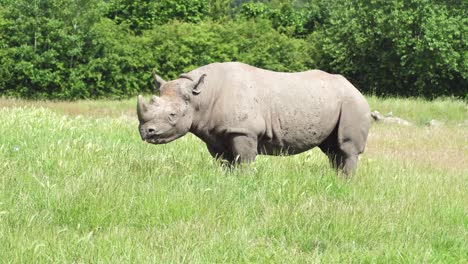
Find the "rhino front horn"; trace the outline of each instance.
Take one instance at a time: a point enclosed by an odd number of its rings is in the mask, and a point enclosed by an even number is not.
[[[143,96],[142,95],[138,95],[137,104],[137,113],[139,120],[143,120],[145,112],[147,112],[147,104]]]

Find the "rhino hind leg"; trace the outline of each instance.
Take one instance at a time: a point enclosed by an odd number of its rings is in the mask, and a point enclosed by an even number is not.
[[[344,160],[344,156],[342,152],[339,148],[338,146],[337,135],[337,126],[333,131],[327,138],[326,140],[319,145],[319,147],[327,156],[332,167],[338,170],[342,168]]]
[[[342,156],[342,161],[341,168],[344,174],[347,175],[354,173],[357,167],[358,157],[364,151],[366,144],[371,122],[369,106],[363,97],[358,97],[345,102],[343,104],[341,109],[337,132],[337,144]]]
[[[344,175],[348,175],[352,174],[355,170],[357,166],[358,156],[354,151],[347,150],[346,148],[339,144],[335,134],[335,135],[332,134],[326,141],[318,147],[327,155],[331,165],[338,171],[342,171]]]
[[[347,152],[340,149],[337,154],[333,157],[335,162],[334,167],[341,171],[342,171],[343,174],[347,176],[353,174],[355,171],[357,167],[358,158],[358,154],[356,154],[353,152]]]
[[[365,109],[360,110],[356,105],[348,106],[343,104],[337,126],[327,139],[319,145],[320,149],[327,155],[333,167],[338,170],[343,172],[344,175],[350,175],[354,173],[357,167],[358,157],[364,150],[370,125],[370,120],[367,115]]]

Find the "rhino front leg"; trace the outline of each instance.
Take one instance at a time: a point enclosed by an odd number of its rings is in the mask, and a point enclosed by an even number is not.
[[[251,136],[243,135],[233,135],[231,138],[231,143],[232,155],[234,158],[233,162],[238,163],[251,162],[255,160],[257,153],[257,146],[258,144],[257,139]]]
[[[207,145],[208,150],[213,158],[217,159],[222,161],[225,160],[229,163],[232,163],[234,159],[233,158],[231,154],[224,151],[219,148],[213,146]]]

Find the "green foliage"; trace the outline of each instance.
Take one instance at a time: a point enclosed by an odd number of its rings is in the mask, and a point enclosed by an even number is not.
[[[179,73],[216,61],[240,61],[268,69],[282,71],[295,71],[317,68],[345,75],[361,90],[373,94],[435,97],[442,95],[453,95],[467,98],[468,76],[468,51],[466,33],[468,26],[467,2],[460,0],[363,1],[285,0],[252,1],[240,0],[166,0],[158,1],[136,0],[47,0],[25,1],[0,0],[0,91],[1,95],[35,98],[59,98],[66,99],[108,97],[120,98],[151,90],[150,70],[154,68],[168,78],[175,78]]]
[[[232,0],[209,0],[209,17],[214,20],[217,21],[222,21],[228,19],[232,16],[234,11],[232,8],[231,3],[232,5]]]
[[[99,9],[98,2],[90,0],[73,1],[69,0],[46,0],[32,1],[17,0],[7,7],[4,13],[7,23],[0,24],[4,42],[3,55],[0,59],[2,67],[0,69],[0,89],[6,93],[21,96],[69,98],[71,90],[75,87],[68,81],[73,78],[71,73],[81,64],[85,62],[88,56],[86,47],[86,43],[90,41],[89,30],[98,19],[96,15]]]
[[[281,33],[285,33],[289,36],[302,37],[312,32],[313,28],[315,27],[315,23],[319,21],[323,12],[319,4],[315,2],[306,4],[299,8],[295,8],[292,3],[284,3],[275,8],[267,4],[260,2],[249,2],[242,5],[240,11],[239,16],[246,19],[266,19],[270,20],[274,29]]]
[[[145,89],[145,84],[144,72],[149,77],[150,64],[142,54],[141,43],[110,21],[101,19],[99,1],[87,0],[76,1],[66,0],[45,0],[32,2],[20,0],[11,5],[3,15],[8,20],[0,24],[1,28],[0,32],[4,33],[0,73],[0,90],[4,95],[34,98],[52,98],[69,99],[99,97],[119,97],[137,92]]]
[[[143,91],[149,92],[152,88],[151,73],[151,67],[153,60],[147,51],[147,47],[144,39],[131,35],[120,27],[116,25],[110,20],[105,19],[95,25],[91,30],[93,37],[92,44],[94,51],[87,64],[83,64],[79,71],[79,76],[87,86],[81,87],[80,91],[86,92],[85,96],[73,96],[73,98],[95,98],[110,97],[119,98],[134,94]]]
[[[257,21],[235,21],[227,22],[223,25],[211,22],[205,22],[197,24],[185,23],[173,23],[160,26],[149,32],[144,36],[152,40],[148,46],[155,47],[153,51],[155,68],[167,78],[174,78],[182,72],[188,71],[199,66],[214,62],[225,61],[240,61],[261,67],[279,71],[298,71],[307,69],[312,63],[308,55],[306,41],[290,38],[275,31],[267,20]]]
[[[207,17],[209,4],[208,0],[165,0],[159,1],[137,0],[110,0],[109,9],[107,13],[108,17],[114,20],[119,24],[128,24],[133,31],[139,33],[143,30],[152,28],[156,24],[160,25],[165,24],[171,21],[176,20],[193,23],[199,22],[203,20]],[[218,4],[218,8],[212,11],[219,10],[219,2]]]
[[[451,6],[440,2],[436,3],[426,0],[402,1],[393,1],[376,0],[372,1],[356,1],[336,2],[331,10],[329,21],[323,28],[312,35],[310,42],[316,45],[318,65],[327,70],[340,73],[351,78],[356,85],[362,90],[380,95],[388,94],[405,95],[418,95],[432,97],[439,95],[453,95],[466,96],[468,84],[468,49],[465,31],[468,24],[468,16],[458,11],[458,5]]]

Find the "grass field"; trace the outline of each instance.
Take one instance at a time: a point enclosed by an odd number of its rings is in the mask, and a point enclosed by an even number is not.
[[[410,120],[415,126],[373,124],[365,154],[361,158],[357,174],[349,180],[342,179],[329,167],[325,156],[317,149],[299,155],[287,157],[259,157],[254,164],[232,171],[224,170],[211,157],[201,141],[190,135],[166,145],[154,146],[142,142],[138,135],[134,100],[117,101],[35,102],[0,99],[0,263],[59,262],[95,263],[158,263],[177,262],[202,263],[468,263],[468,107],[466,102],[443,98],[430,103],[421,99],[383,99],[369,97],[371,107],[383,113],[392,111],[394,115]],[[431,118],[444,122],[442,127],[429,127],[425,125]]]

